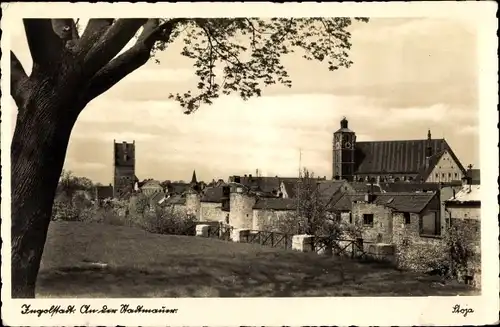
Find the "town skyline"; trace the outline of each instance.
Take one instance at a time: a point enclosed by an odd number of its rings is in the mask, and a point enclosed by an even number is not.
[[[479,114],[475,27],[464,21],[445,19],[388,19],[374,18],[367,24],[353,24],[351,58],[354,63],[351,68],[329,73],[326,66],[291,57],[284,59],[293,81],[293,88],[273,87],[264,90],[262,97],[243,101],[235,96],[222,96],[210,106],[203,106],[192,115],[184,115],[178,104],[168,100],[168,92],[191,90],[196,81],[191,62],[179,55],[178,44],[159,55],[160,65],[151,62],[130,75],[104,95],[89,104],[80,116],[72,134],[64,168],[103,184],[110,184],[113,174],[113,141],[136,142],[136,174],[139,179],[150,178],[188,181],[195,169],[199,180],[209,181],[234,175],[254,174],[257,168],[265,176],[297,176],[299,168],[299,151],[303,152],[300,164],[320,176],[331,178],[332,138],[343,116],[347,117],[350,128],[356,132],[358,141],[425,139],[429,128],[433,138],[445,138],[464,166],[472,164],[479,169]],[[21,36],[12,40],[12,48],[26,67],[31,70],[21,22],[13,33]]]

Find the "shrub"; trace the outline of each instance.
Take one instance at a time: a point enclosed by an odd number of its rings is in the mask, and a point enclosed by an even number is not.
[[[166,210],[160,207],[157,207],[152,210],[144,213],[141,226],[146,230],[152,233],[179,235],[183,235],[187,233],[190,228],[192,228],[196,221],[196,217],[195,216],[167,209]]]
[[[475,230],[477,227],[466,222],[461,222],[457,221],[454,225],[450,226],[444,238],[449,255],[449,259],[451,264],[451,272],[453,276],[468,274],[468,270],[473,270],[477,267],[479,267],[480,255],[475,250],[475,243],[479,243],[479,236]]]

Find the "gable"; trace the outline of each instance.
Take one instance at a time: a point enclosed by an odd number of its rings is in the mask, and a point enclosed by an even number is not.
[[[463,167],[457,157],[453,153],[451,149],[446,149],[437,157],[430,161],[429,166],[420,174],[421,180],[429,182],[447,182],[460,181],[465,174]]]

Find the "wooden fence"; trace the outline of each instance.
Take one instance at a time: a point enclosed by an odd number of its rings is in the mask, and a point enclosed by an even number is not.
[[[312,241],[312,251],[317,252],[327,252],[331,251],[332,254],[339,256],[349,256],[353,258],[360,258],[366,256],[363,239],[359,238],[354,240],[350,239],[340,239],[335,236],[315,236]]]
[[[210,225],[208,229],[208,237],[211,238],[217,238],[221,240],[228,241],[232,240],[231,239],[231,235],[233,228],[233,227],[220,224],[218,225]]]
[[[268,246],[276,248],[288,249],[292,249],[292,239],[293,235],[275,232],[267,231],[261,231],[251,230],[246,236],[243,240],[247,243],[258,244],[265,246]]]

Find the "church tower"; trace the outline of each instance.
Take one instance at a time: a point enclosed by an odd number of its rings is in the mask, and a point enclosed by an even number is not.
[[[121,197],[133,191],[136,177],[135,176],[135,141],[132,143],[123,142],[118,144],[114,139],[114,182],[113,193],[115,198]]]
[[[348,128],[348,120],[344,117],[340,123],[340,129],[335,132],[333,136],[333,179],[341,179],[349,181],[354,181],[355,157],[355,148],[356,136],[354,132]]]

